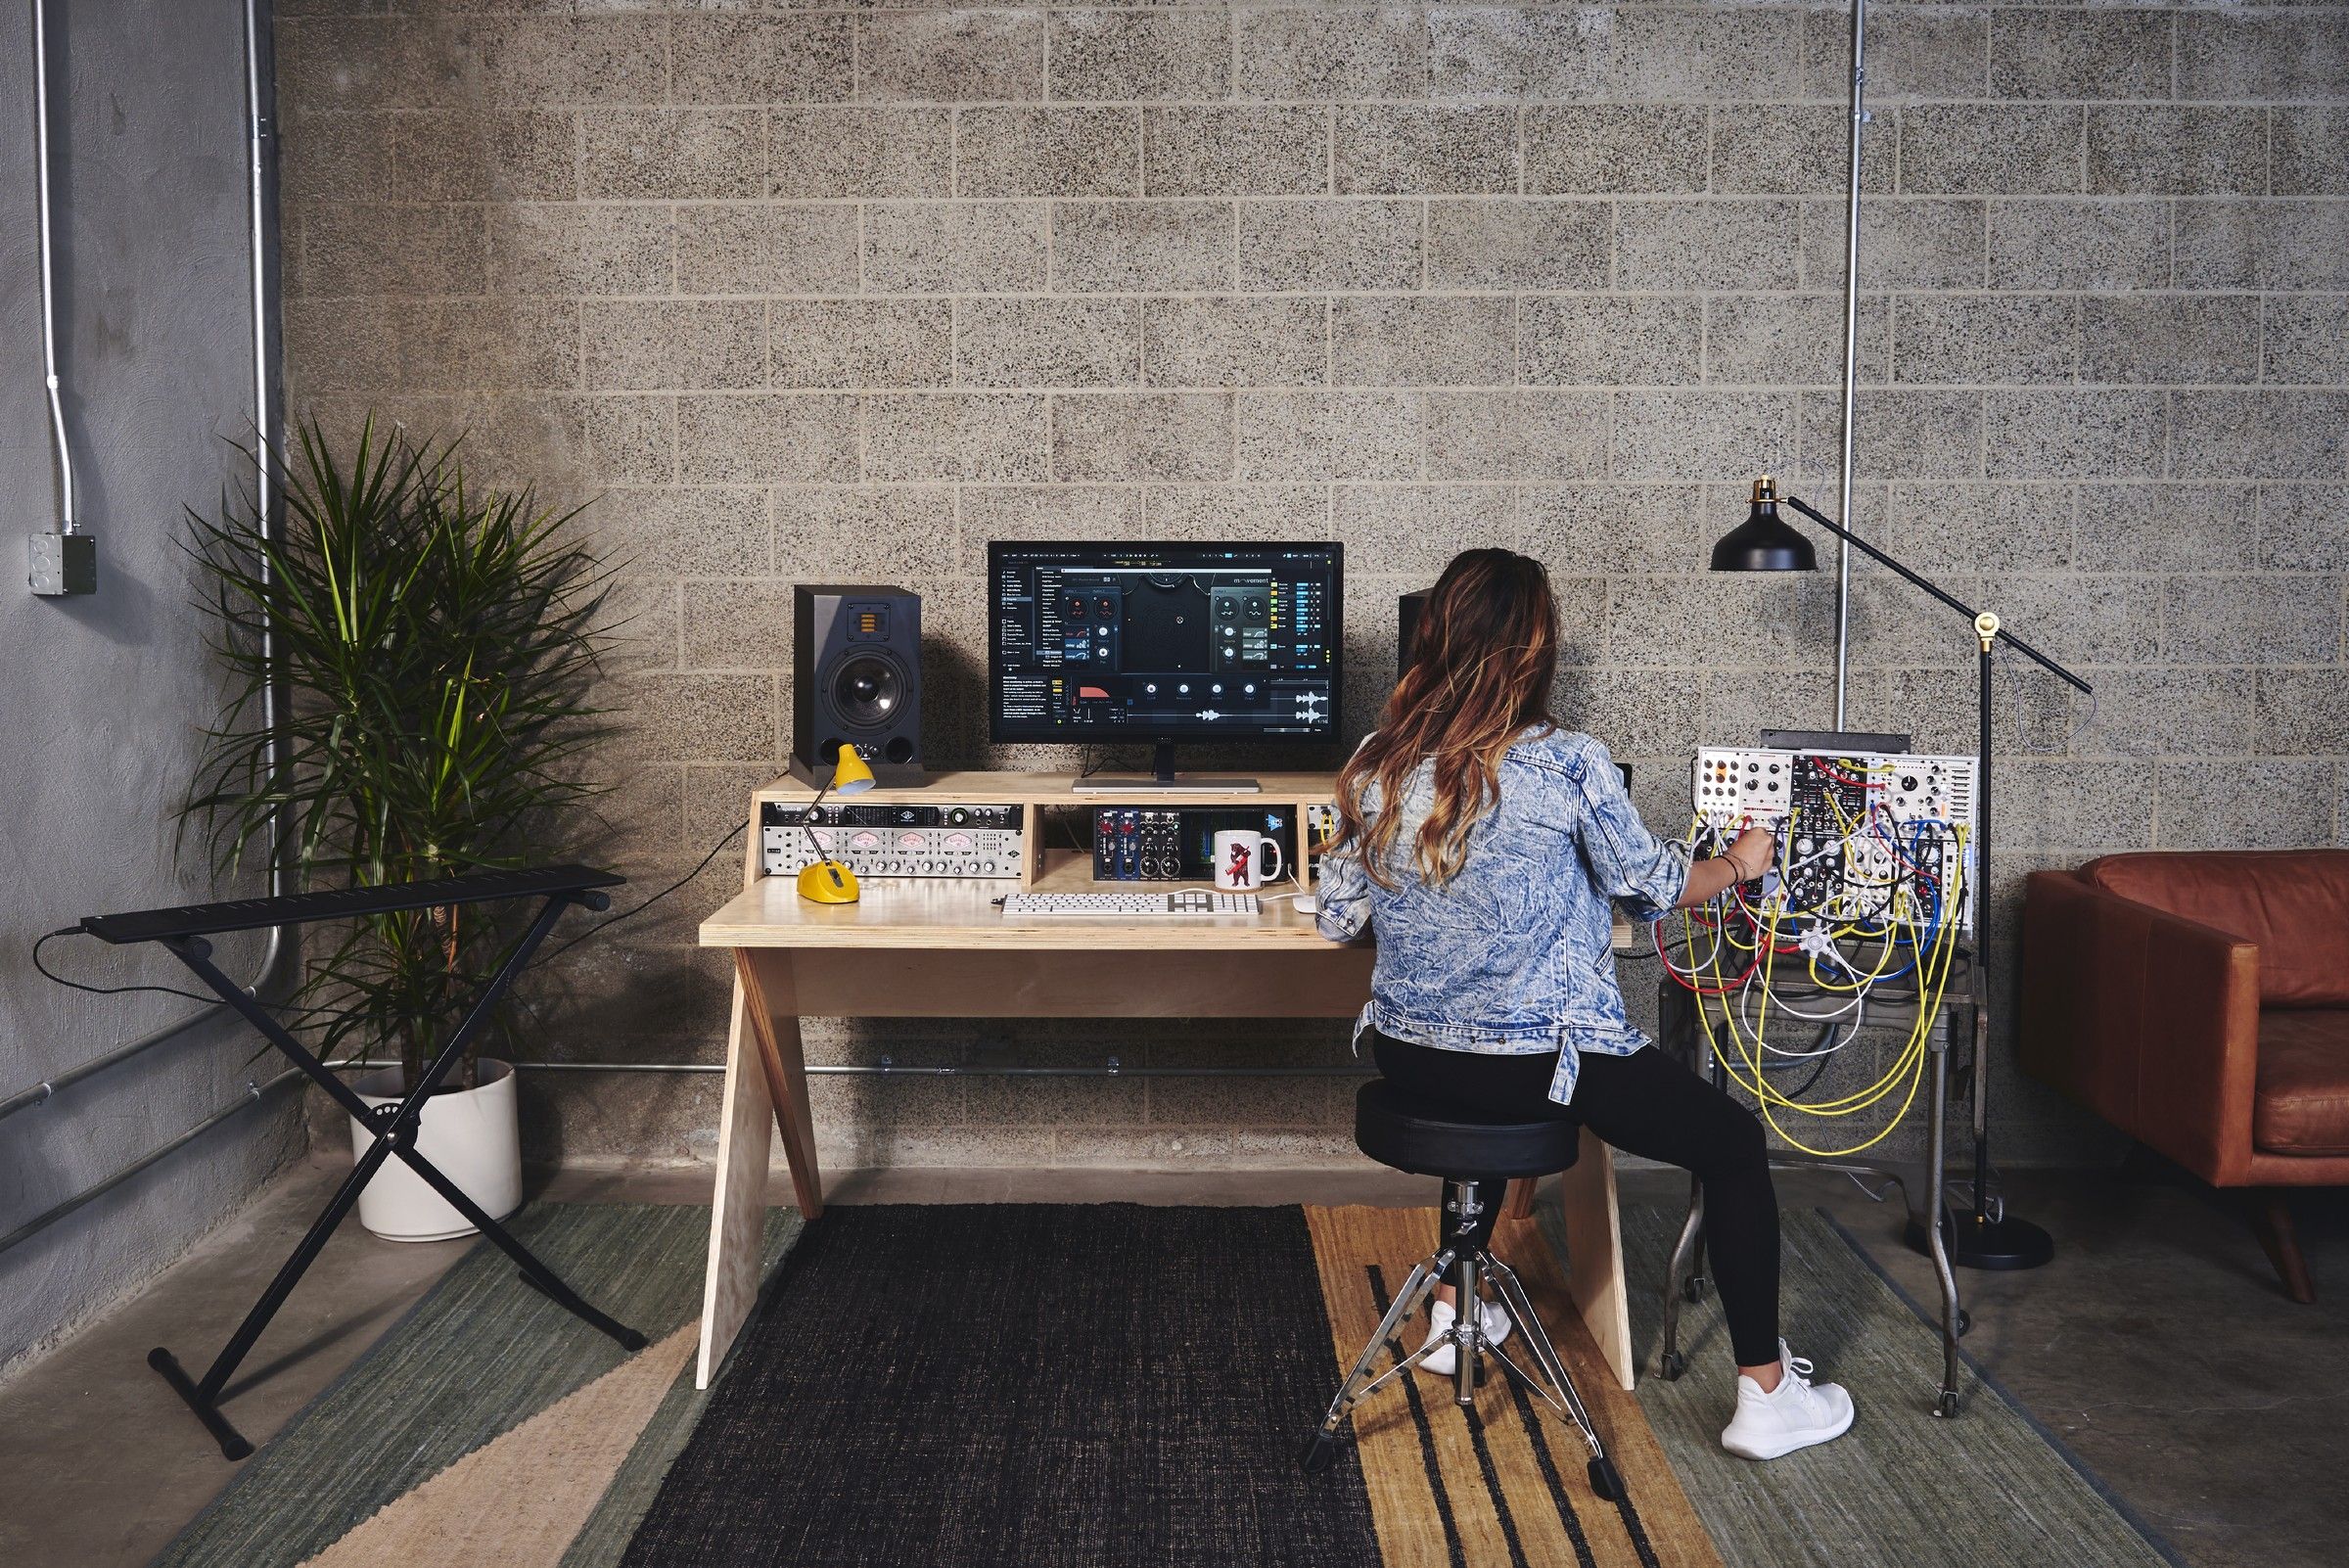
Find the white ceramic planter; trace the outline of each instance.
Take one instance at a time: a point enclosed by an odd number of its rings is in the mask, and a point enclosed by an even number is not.
[[[421,1111],[417,1149],[495,1221],[519,1208],[522,1192],[515,1074],[510,1064],[485,1057],[479,1060],[479,1086],[434,1094]],[[396,1155],[383,1165],[360,1195],[357,1208],[361,1224],[380,1238],[398,1241],[438,1241],[474,1233],[475,1227]],[[353,1090],[371,1106],[398,1103],[399,1068],[376,1070],[354,1082]],[[372,1141],[373,1133],[354,1119],[351,1124],[354,1160]]]

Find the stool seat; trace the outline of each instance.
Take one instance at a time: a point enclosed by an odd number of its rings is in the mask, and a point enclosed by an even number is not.
[[[1363,1154],[1384,1165],[1406,1173],[1451,1178],[1541,1176],[1567,1170],[1577,1162],[1580,1124],[1559,1120],[1501,1120],[1461,1105],[1407,1096],[1383,1078],[1364,1083],[1357,1095],[1356,1141]]]

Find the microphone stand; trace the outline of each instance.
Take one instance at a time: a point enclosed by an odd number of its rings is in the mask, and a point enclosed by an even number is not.
[[[2003,1201],[1994,1206],[1989,1196],[1987,954],[1986,935],[1993,802],[1993,650],[2003,642],[2085,695],[2094,695],[2090,684],[2004,628],[1997,615],[1975,610],[1865,540],[1790,494],[1777,499],[1971,622],[1977,645],[1979,750],[1974,854],[1977,925],[1969,981],[1973,1002],[1972,1128],[1974,1142],[1973,1204],[1970,1215],[1938,1217],[1951,1227],[1948,1252],[1958,1265],[1986,1269],[2019,1269],[2039,1267],[2052,1259],[2053,1241],[2044,1227],[2006,1213]],[[1928,1250],[1923,1226],[1911,1220],[1907,1243],[1919,1253]]]

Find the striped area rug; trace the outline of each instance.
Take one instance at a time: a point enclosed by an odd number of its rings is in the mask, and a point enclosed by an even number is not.
[[[1553,1417],[1537,1420],[1503,1378],[1490,1378],[1473,1414],[1452,1407],[1432,1377],[1391,1388],[1359,1414],[1361,1441],[1326,1475],[1305,1476],[1294,1458],[1349,1362],[1378,1325],[1389,1288],[1435,1240],[1435,1214],[1397,1210],[1011,1205],[837,1209],[807,1231],[623,1558],[626,1568],[782,1563],[802,1568],[922,1563],[944,1568],[1201,1568],[1583,1564],[1587,1568],[1690,1568],[1719,1561],[1635,1404],[1621,1395],[1598,1420],[1622,1444],[1629,1501],[1602,1504],[1589,1494],[1580,1441]],[[1527,1224],[1498,1244],[1526,1255],[1529,1292],[1594,1381],[1598,1364],[1540,1234]]]
[[[1570,1304],[1557,1256],[1532,1222],[1501,1222],[1493,1250],[1519,1273],[1630,1489],[1627,1501],[1611,1505],[1590,1495],[1585,1471],[1589,1453],[1578,1435],[1503,1377],[1489,1380],[1472,1414],[1456,1409],[1446,1382],[1414,1373],[1401,1390],[1385,1390],[1355,1416],[1360,1475],[1375,1521],[1381,1562],[1389,1568],[1441,1568],[1448,1564],[1638,1564],[1653,1568],[1721,1563],[1635,1399],[1621,1390]],[[1410,1267],[1433,1243],[1437,1218],[1432,1212],[1355,1207],[1306,1210],[1336,1360],[1347,1364],[1373,1333]],[[1425,1336],[1420,1318],[1390,1349],[1408,1352]],[[1508,1350],[1529,1366],[1522,1345]]]
[[[678,1355],[692,1340],[707,1244],[708,1209],[669,1206],[536,1204],[508,1221],[509,1227],[563,1278],[620,1320],[645,1331],[654,1345],[632,1357],[530,1288],[496,1248],[478,1243],[366,1353],[240,1469],[225,1491],[156,1560],[157,1568],[294,1568],[299,1564],[450,1568],[528,1563],[602,1568],[616,1559],[703,1405]],[[778,1259],[801,1229],[796,1212],[774,1211],[768,1216],[766,1254]]]
[[[1628,1480],[1628,1507],[1592,1498],[1575,1434],[1494,1378],[1466,1413],[1435,1378],[1412,1377],[1364,1407],[1336,1469],[1313,1479],[1296,1470],[1296,1451],[1436,1223],[1428,1211],[1017,1206],[838,1208],[804,1234],[788,1213],[770,1222],[769,1256],[789,1255],[713,1392],[690,1387],[706,1209],[579,1204],[536,1207],[516,1227],[574,1283],[655,1340],[629,1358],[525,1288],[495,1250],[479,1246],[267,1448],[157,1561],[165,1568],[666,1568],[762,1564],[1054,1568],[1058,1564],[1497,1567],[1520,1565],[1911,1568],[2063,1559],[2069,1568],[2146,1568],[2164,1556],[2008,1400],[1985,1384],[1956,1424],[1922,1416],[1915,1395],[1931,1375],[1932,1337],[1826,1221],[1787,1214],[1789,1320],[1809,1324],[1823,1368],[1855,1387],[1864,1416],[1846,1440],[1767,1467],[1727,1459],[1717,1448],[1719,1324],[1697,1308],[1690,1377],[1621,1393],[1566,1303],[1561,1268],[1539,1224],[1508,1224],[1495,1246],[1522,1275]],[[1660,1264],[1676,1216],[1626,1211],[1635,1282]]]

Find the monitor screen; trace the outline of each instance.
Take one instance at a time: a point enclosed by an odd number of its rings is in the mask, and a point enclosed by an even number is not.
[[[996,743],[1278,737],[1312,740],[1336,737],[1341,694],[1341,545],[1337,543],[996,543],[989,546],[990,729]]]

